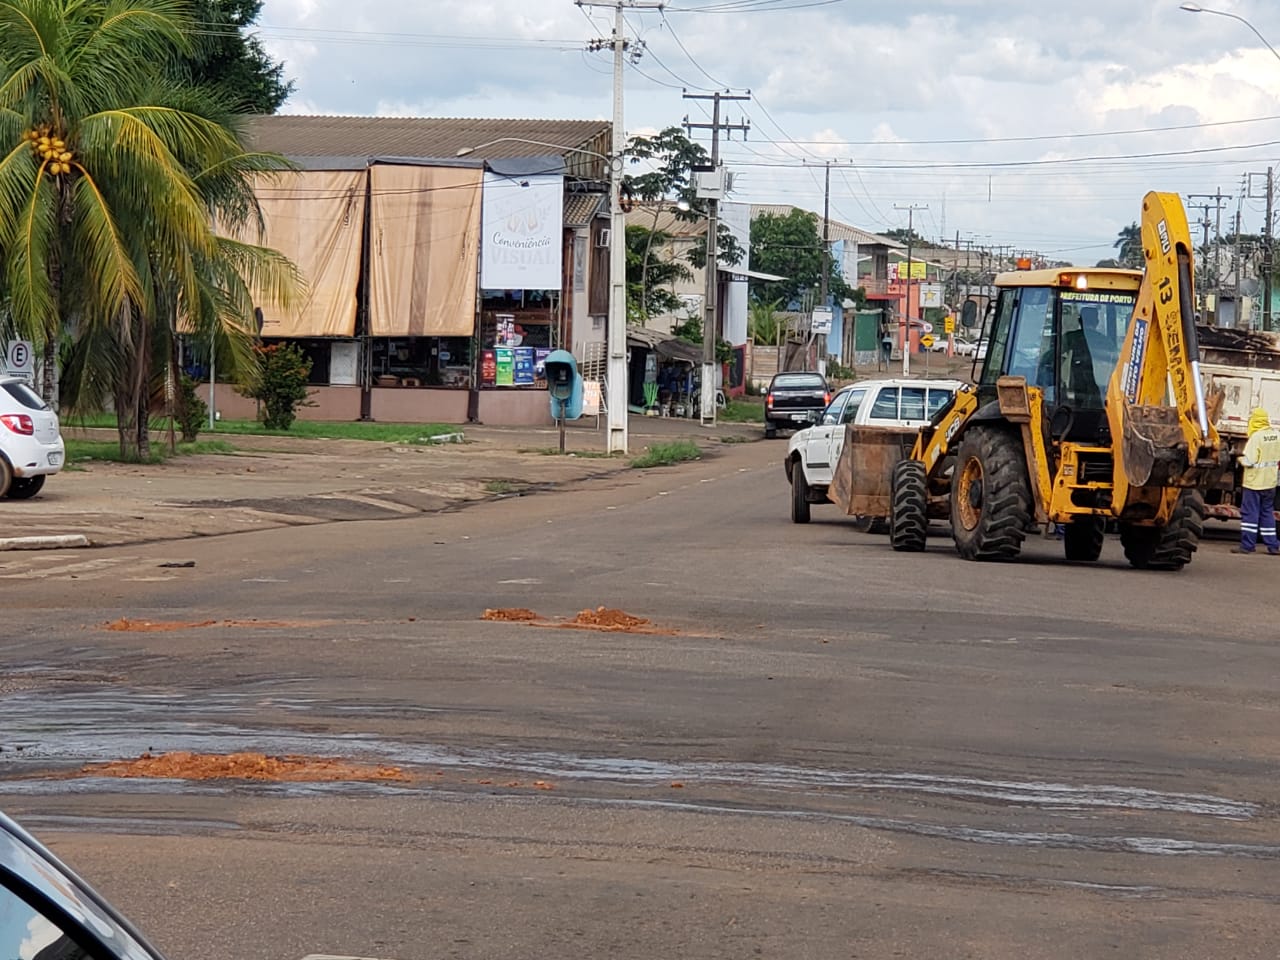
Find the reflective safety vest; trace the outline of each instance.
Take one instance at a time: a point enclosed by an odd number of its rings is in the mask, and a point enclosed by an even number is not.
[[[1280,464],[1280,431],[1273,427],[1266,427],[1253,433],[1249,438],[1241,460],[1245,465],[1243,473],[1243,486],[1258,491],[1276,488]]]

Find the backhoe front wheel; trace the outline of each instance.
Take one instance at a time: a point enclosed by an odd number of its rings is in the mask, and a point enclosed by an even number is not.
[[[1122,523],[1120,527],[1120,536],[1125,555],[1133,567],[1140,569],[1177,571],[1190,562],[1203,532],[1205,513],[1204,499],[1199,490],[1184,490],[1180,495],[1167,524],[1162,527],[1145,527]]]
[[[1098,517],[1082,517],[1065,524],[1063,537],[1065,556],[1068,561],[1081,562],[1092,562],[1098,560],[1101,554],[1105,539],[1105,521]]]
[[[890,533],[892,549],[902,552],[922,552],[926,545],[928,521],[927,514],[927,480],[923,464],[914,460],[902,460],[894,467],[892,478]]]
[[[1031,492],[1021,440],[1017,434],[995,427],[974,427],[967,432],[960,445],[953,475],[950,513],[955,545],[960,556],[969,560],[1011,560],[1017,557],[1031,519]]]

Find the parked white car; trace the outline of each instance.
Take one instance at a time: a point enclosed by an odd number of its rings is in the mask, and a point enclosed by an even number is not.
[[[954,355],[975,357],[980,360],[985,359],[987,350],[987,340],[976,341],[969,338],[958,335],[954,339]]]
[[[811,504],[827,502],[827,491],[843,448],[847,425],[920,428],[947,405],[962,385],[958,380],[884,379],[862,381],[843,388],[832,398],[816,425],[795,433],[790,440],[784,466],[791,489],[791,517],[795,523],[809,523]]]
[[[25,499],[35,496],[43,487],[46,477],[61,471],[65,461],[64,444],[60,434],[58,417],[38,394],[21,378],[0,377],[0,495],[15,499]]]

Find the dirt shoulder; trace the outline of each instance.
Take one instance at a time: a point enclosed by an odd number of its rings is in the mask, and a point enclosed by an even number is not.
[[[177,457],[162,465],[130,465],[96,461],[52,477],[39,496],[29,501],[0,500],[0,538],[84,535],[96,546],[181,539],[279,527],[356,520],[387,520],[450,509],[495,496],[525,495],[609,476],[630,469],[629,458],[547,455],[559,440],[555,429],[466,427],[463,444],[401,446],[382,442],[241,436],[225,437],[237,448],[234,454]],[[705,431],[689,422],[646,424],[642,421],[633,428],[630,445],[633,455],[649,444],[688,436],[710,451],[726,440],[756,439],[760,429],[732,424]],[[577,425],[569,431],[568,450],[587,454],[601,451],[604,433]],[[111,432],[66,430],[66,435],[109,439]]]

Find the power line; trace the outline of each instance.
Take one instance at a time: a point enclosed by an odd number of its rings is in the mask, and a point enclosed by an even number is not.
[[[719,80],[708,72],[692,55],[681,40],[666,16],[665,11],[660,11],[663,25],[689,61],[700,72],[712,83],[714,88],[729,89],[731,85]]]
[[[1137,128],[1108,132],[1094,132],[1002,137],[905,140],[815,140],[799,141],[788,138],[790,143],[824,146],[920,146],[943,145],[977,145],[1083,139],[1091,139],[1196,130],[1280,121],[1280,115],[1220,121],[1160,127]]]
[[[1132,154],[1123,154],[1011,161],[959,161],[949,162],[918,160],[894,161],[883,158],[864,159],[856,162],[864,169],[869,170],[983,169],[1008,169],[1026,167],[1057,166],[1081,163],[1109,162],[1191,156],[1239,150],[1267,148],[1280,145],[1280,140],[1248,144]],[[787,167],[794,164],[748,163],[747,165]],[[852,158],[847,158],[850,164],[856,163]]]

